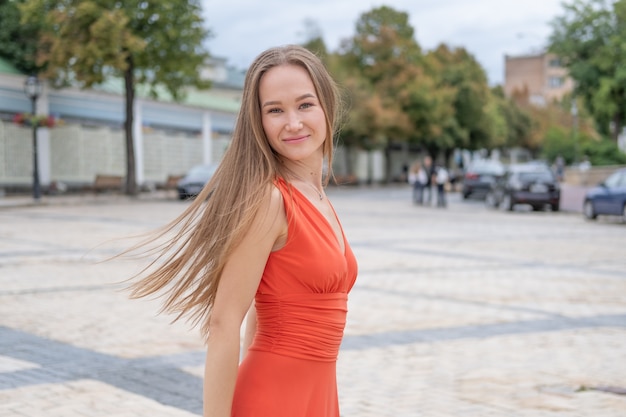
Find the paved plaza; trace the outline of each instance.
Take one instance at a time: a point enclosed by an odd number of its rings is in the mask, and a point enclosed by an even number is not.
[[[446,209],[412,206],[408,186],[328,189],[359,263],[359,278],[350,296],[348,322],[337,366],[342,417],[494,416],[531,417],[626,417],[626,224],[608,217],[586,222],[579,213],[488,210],[480,201],[463,201],[453,193]],[[200,415],[204,349],[198,333],[183,322],[170,324],[172,317],[158,315],[158,300],[129,300],[122,283],[144,264],[127,258],[101,262],[134,242],[124,238],[157,228],[180,213],[188,203],[177,201],[174,195],[161,195],[132,201],[122,196],[47,197],[42,205],[0,205],[0,417],[186,417]]]

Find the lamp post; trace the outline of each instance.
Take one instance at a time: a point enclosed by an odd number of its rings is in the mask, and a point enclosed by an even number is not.
[[[37,124],[36,121],[33,125],[33,198],[39,201],[41,194],[38,165],[38,157]],[[24,91],[27,97],[31,100],[33,118],[36,114],[36,102],[42,91],[42,86],[37,76],[31,75],[26,80],[24,84]]]
[[[580,162],[579,159],[579,149],[577,129],[578,125],[578,110],[577,106],[576,97],[572,96],[571,112],[572,120],[572,138],[574,142],[574,161],[576,164]]]

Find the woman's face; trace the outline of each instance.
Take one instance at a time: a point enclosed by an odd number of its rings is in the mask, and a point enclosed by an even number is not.
[[[322,147],[326,136],[326,124],[325,115],[311,79],[306,70],[296,65],[281,65],[270,69],[261,78],[259,88],[259,96],[263,128],[271,146],[278,154],[289,160],[305,162],[310,159],[319,162],[319,158],[323,157],[323,151]]]

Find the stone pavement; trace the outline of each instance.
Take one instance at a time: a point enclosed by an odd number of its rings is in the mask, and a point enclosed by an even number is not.
[[[626,224],[609,217],[590,223],[576,213],[534,212],[521,208],[512,213],[489,210],[479,201],[462,201],[454,194],[447,209],[412,206],[407,186],[384,188],[349,188],[328,190],[359,262],[359,277],[350,297],[348,324],[338,363],[338,380],[343,417],[464,416],[579,416],[622,417],[626,412]],[[160,305],[154,300],[129,300],[121,282],[143,265],[133,260],[100,261],[131,244],[125,237],[154,229],[179,213],[188,204],[171,198],[153,198],[131,201],[122,197],[96,197],[46,200],[42,205],[17,204],[0,206],[0,417],[76,417],[192,416],[201,414],[201,380],[205,353],[197,333],[185,323],[170,324],[171,317],[156,314]]]

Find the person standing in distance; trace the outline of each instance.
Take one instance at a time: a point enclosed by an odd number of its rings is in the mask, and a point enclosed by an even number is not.
[[[335,84],[321,62],[314,54],[298,45],[267,49],[255,59],[246,75],[241,108],[230,145],[214,176],[184,213],[147,244],[173,234],[164,244],[159,244],[160,256],[131,285],[133,298],[161,294],[165,296],[164,311],[188,317],[201,326],[207,345],[203,396],[205,417],[339,417],[336,377],[336,362],[346,320],[348,294],[357,277],[357,264],[333,207],[325,194],[328,177],[323,174],[324,162],[332,168],[333,142],[339,111],[339,98]],[[244,343],[240,339],[240,329],[247,315]]]
[[[430,206],[431,204],[433,183],[435,182],[435,167],[432,160],[431,156],[426,155],[423,160],[423,170],[425,171],[427,180],[423,188],[427,196],[425,198],[426,205]]]

